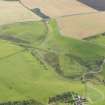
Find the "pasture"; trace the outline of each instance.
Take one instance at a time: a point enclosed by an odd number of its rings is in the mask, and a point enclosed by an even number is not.
[[[40,20],[40,18],[31,12],[27,9],[22,6],[18,1],[6,1],[0,0],[0,25],[13,23],[18,22],[27,21]]]
[[[104,19],[105,15],[105,12],[97,12],[99,13],[88,14],[84,14],[71,16],[59,18],[57,19],[59,27],[60,27],[60,29],[64,36],[71,37],[79,39],[82,39],[88,37],[93,36],[97,34],[104,33],[105,31],[105,23]]]
[[[58,29],[57,24],[54,19],[49,21],[48,28],[42,21],[38,21],[17,23],[0,27],[0,46],[1,44],[0,53],[0,91],[1,89],[0,98],[1,102],[14,101],[19,100],[23,100],[34,99],[39,101],[45,104],[46,105],[49,97],[67,91],[73,91],[77,92],[82,95],[86,94],[85,93],[85,85],[80,82],[82,81],[77,81],[74,79],[79,79],[88,68],[85,65],[85,63],[88,63],[92,70],[94,70],[96,64],[95,64],[95,60],[100,60],[101,56],[105,56],[104,51],[105,53],[105,48],[100,46],[96,44],[89,43],[86,41],[82,41],[70,38],[68,38],[61,36]],[[96,91],[97,87],[102,93],[105,87],[102,85],[100,85],[100,89],[98,85],[92,87],[91,88],[89,84],[88,93],[88,98],[92,100],[89,101],[91,105],[95,105],[94,95],[95,95],[97,102],[101,104],[99,105],[104,105],[100,103],[104,100],[104,98],[101,100],[97,98],[98,94],[101,98],[103,95]],[[26,43],[20,42],[8,39],[9,36],[24,40],[30,42]],[[3,35],[8,38],[6,38],[2,39],[1,35]],[[91,63],[95,66],[91,67]],[[5,49],[9,49],[9,53],[7,50]],[[102,77],[101,73],[99,75]],[[90,93],[92,92],[93,94]]]
[[[49,65],[47,71],[46,68],[39,62],[41,61],[37,59],[37,57],[32,56],[31,52],[34,50],[29,47],[33,45],[33,47],[38,48],[39,45],[40,47],[40,44],[36,43],[36,38],[39,43],[41,37],[44,37],[45,32],[46,28],[42,26],[44,26],[45,25],[41,22],[27,22],[25,23],[19,23],[8,25],[1,27],[0,28],[1,36],[2,34],[10,36],[13,35],[17,38],[21,38],[25,40],[30,40],[30,44],[27,48],[21,47],[20,46],[22,43],[13,42],[12,40],[5,40],[1,39],[0,42],[1,47],[0,54],[1,55],[0,58],[0,88],[1,92],[0,97],[1,102],[14,101],[18,100],[34,99],[38,100],[43,103],[47,104],[49,96],[52,96],[62,92],[69,91],[76,91],[80,93],[81,95],[83,92],[84,86],[78,81],[73,82],[62,77],[54,71],[52,67]],[[40,52],[40,49],[38,53],[42,53],[43,49]],[[40,29],[43,31],[38,31],[38,29]],[[30,38],[27,39],[28,35],[29,35]],[[44,42],[44,41],[45,40],[41,41]],[[46,46],[49,44],[45,43],[47,44]],[[21,35],[20,33],[21,31]],[[35,41],[34,39],[35,37]]]

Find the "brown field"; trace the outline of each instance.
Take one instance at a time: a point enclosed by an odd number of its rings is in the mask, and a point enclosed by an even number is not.
[[[80,39],[95,35],[101,33],[105,32],[105,12],[98,12],[100,13],[92,14],[78,15],[74,16],[64,17],[57,19],[58,23],[59,26],[62,31],[62,33],[69,37],[72,37]]]
[[[39,20],[40,18],[36,16],[31,12],[25,8],[18,2],[12,2],[4,1],[0,1],[0,25],[5,24],[7,24],[17,22],[26,21]]]
[[[76,14],[90,12],[96,12],[96,10],[85,5],[75,0],[21,0],[22,3],[26,6],[31,9],[38,8],[39,8],[47,15],[51,17],[55,17],[67,15]]]

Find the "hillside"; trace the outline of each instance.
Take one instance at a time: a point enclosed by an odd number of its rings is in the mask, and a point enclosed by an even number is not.
[[[0,69],[0,86],[1,94],[0,96],[1,102],[10,101],[22,100],[27,99],[34,99],[45,104],[46,105],[48,102],[48,98],[51,96],[67,91],[74,91],[82,95],[86,94],[85,93],[85,88],[84,84],[80,81],[82,76],[85,74],[87,80],[88,79],[94,81],[98,83],[103,80],[104,76],[99,72],[103,65],[103,61],[105,56],[104,50],[105,52],[105,50],[104,46],[101,46],[95,43],[94,45],[93,43],[86,41],[73,39],[71,38],[67,38],[62,36],[59,31],[55,20],[51,19],[48,24],[42,21],[24,22],[7,25],[1,26],[0,29]],[[99,91],[105,92],[105,87],[102,85],[93,85],[90,83],[88,83],[88,96],[91,101],[89,101],[90,105],[99,105],[95,103],[97,98],[97,102],[101,105],[103,105],[102,101],[104,102],[105,98],[103,98],[104,93],[100,94]],[[96,99],[94,101],[94,94]]]

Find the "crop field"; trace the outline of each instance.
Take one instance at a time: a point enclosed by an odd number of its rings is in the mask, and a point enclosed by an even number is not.
[[[105,11],[105,0],[77,0],[95,9],[99,11]]]
[[[97,13],[89,14],[79,15],[71,16],[59,18],[56,20],[58,20],[58,24],[61,30],[64,34],[65,35],[69,37],[71,37],[79,39],[85,38],[91,36],[93,36],[97,34],[104,33],[105,31],[105,23],[104,19],[105,15],[105,12],[101,12]]]
[[[102,67],[97,63],[103,60],[102,56],[105,56],[105,49],[104,47],[97,44],[93,44],[88,42],[89,41],[82,41],[70,38],[66,38],[60,35],[59,31],[56,24],[55,20],[50,20],[49,24],[46,25],[43,21],[24,22],[1,26],[0,29],[0,84],[0,101],[3,102],[20,100],[24,100],[33,99],[37,100],[45,105],[47,105],[49,97],[66,91],[73,91],[77,92],[82,95],[85,95],[85,85],[80,81],[76,81],[75,79],[81,80],[80,79],[80,78],[85,72],[89,72],[90,69],[95,72],[97,67]],[[89,105],[99,105],[97,104],[103,105],[105,99],[104,95],[105,88],[103,84],[97,85],[93,85],[93,83],[87,83],[88,92],[87,96],[89,99]],[[105,76],[100,73],[97,75],[102,78],[105,78],[103,77]],[[104,69],[101,71],[104,72]]]
[[[34,14],[32,13],[21,5],[18,1],[12,1],[14,2],[0,0],[0,25],[14,23],[14,22],[29,21],[36,20],[40,20],[40,18]]]
[[[96,10],[85,5],[75,0],[21,0],[21,3],[27,7],[31,9],[38,8],[39,8],[47,15],[51,17],[55,17],[67,15],[77,14],[82,13],[97,12]]]

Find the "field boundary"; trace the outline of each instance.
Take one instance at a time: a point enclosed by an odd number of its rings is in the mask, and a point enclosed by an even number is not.
[[[74,14],[65,15],[56,17],[57,19],[65,17],[69,17],[74,16],[84,15],[95,14],[99,14],[99,12],[95,11],[97,12],[86,12],[82,13]]]

